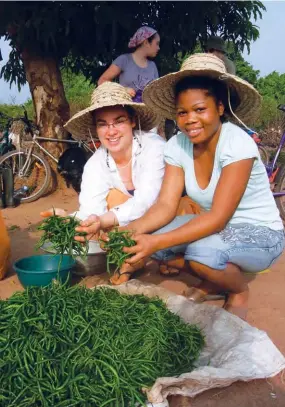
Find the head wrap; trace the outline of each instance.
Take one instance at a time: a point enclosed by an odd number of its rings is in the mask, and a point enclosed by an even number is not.
[[[154,35],[154,34],[158,32],[154,29],[150,27],[146,26],[142,26],[137,30],[130,40],[128,46],[130,48],[134,48],[143,43],[143,41],[144,41]]]

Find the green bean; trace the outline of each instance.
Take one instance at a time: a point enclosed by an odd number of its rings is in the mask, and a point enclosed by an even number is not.
[[[171,313],[158,298],[149,299],[142,295],[129,296],[120,294],[117,290],[103,288],[92,290],[77,286],[69,287],[59,284],[44,288],[30,288],[20,294],[16,294],[6,301],[0,300],[0,319],[6,323],[0,323],[0,343],[5,344],[0,350],[0,407],[43,407],[50,405],[57,407],[71,406],[82,407],[134,407],[139,403],[144,406],[145,397],[141,388],[150,388],[158,377],[183,374],[193,369],[204,343],[203,335],[198,327],[184,324],[179,317]]]
[[[130,247],[135,245],[136,243],[131,237],[133,232],[125,231],[120,231],[116,228],[108,233],[109,240],[107,242],[103,241],[101,242],[104,244],[104,248],[107,252],[107,270],[108,274],[111,274],[111,270],[110,265],[115,265],[114,273],[119,272],[119,271],[126,259],[131,257],[133,255],[122,252],[124,247]]]
[[[76,236],[86,236],[86,233],[80,233],[75,230],[76,227],[80,225],[80,221],[74,217],[61,217],[57,216],[54,211],[54,214],[43,221],[41,225],[37,229],[44,232],[37,244],[36,247],[38,249],[48,242],[51,246],[51,249],[57,254],[67,254],[73,257],[77,257],[86,258],[88,251],[88,242],[85,238],[84,244],[83,244],[73,239]]]

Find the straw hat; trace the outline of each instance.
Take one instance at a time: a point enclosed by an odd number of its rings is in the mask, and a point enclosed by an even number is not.
[[[75,114],[64,126],[70,133],[76,137],[81,137],[89,134],[90,129],[91,134],[95,134],[96,130],[93,121],[92,112],[103,107],[114,106],[130,106],[135,111],[137,124],[136,129],[140,128],[144,131],[148,131],[154,127],[155,127],[159,119],[154,112],[153,112],[142,103],[137,103],[133,102],[131,97],[125,87],[113,82],[105,82],[93,91],[91,98],[91,106]]]
[[[224,63],[217,57],[211,54],[200,53],[192,55],[183,62],[179,72],[171,73],[151,82],[144,90],[143,95],[143,100],[146,105],[160,115],[166,118],[176,120],[175,99],[175,85],[183,78],[189,76],[205,76],[214,78],[222,81],[226,83],[231,93],[236,93],[238,97],[238,103],[233,111],[240,120],[252,122],[258,113],[261,102],[261,97],[255,88],[247,82],[237,76],[227,73]]]

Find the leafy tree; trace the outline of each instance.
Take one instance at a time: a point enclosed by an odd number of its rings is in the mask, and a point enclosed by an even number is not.
[[[101,73],[116,55],[127,51],[126,46],[130,37],[139,26],[146,24],[157,28],[162,38],[161,51],[158,62],[161,75],[177,67],[179,51],[182,57],[194,49],[197,39],[204,43],[208,35],[221,32],[224,38],[232,40],[235,44],[236,49],[249,48],[251,41],[258,38],[258,28],[250,21],[261,16],[261,12],[266,9],[260,1],[252,1],[234,2],[230,1],[186,2],[157,1],[119,2],[77,2],[5,2],[1,1],[0,6],[0,36],[5,36],[12,48],[9,61],[0,72],[5,80],[17,83],[20,88],[28,80],[36,114],[36,119],[42,133],[47,137],[61,138],[65,136],[63,125],[69,117],[70,112],[64,91],[60,67],[66,67],[76,73],[81,73],[95,83]],[[55,144],[50,144],[49,149],[55,148]]]
[[[257,86],[259,76],[260,72],[259,70],[255,70],[251,64],[244,60],[244,59],[240,53],[236,57],[235,61],[236,69],[236,74],[253,85],[253,86]]]
[[[273,98],[276,102],[281,103],[285,103],[285,73],[281,74],[277,73],[279,72],[274,71],[265,77],[259,79],[257,86],[258,89],[262,95],[268,97]]]
[[[285,73],[280,74],[275,71],[268,75],[259,79],[257,83],[257,88],[263,97],[261,112],[257,124],[257,128],[264,130],[263,135],[263,141],[268,145],[275,148],[279,143],[282,132],[285,131],[285,118],[284,113],[277,108],[279,104],[285,104]]]

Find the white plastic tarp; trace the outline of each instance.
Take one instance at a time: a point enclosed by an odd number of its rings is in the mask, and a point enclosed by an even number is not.
[[[125,294],[143,294],[150,297],[157,296],[164,300],[169,310],[177,314],[187,323],[196,324],[202,328],[206,339],[206,346],[199,359],[197,368],[191,372],[177,377],[164,377],[158,378],[153,386],[147,393],[149,403],[161,403],[170,395],[179,395],[191,397],[215,387],[225,387],[238,380],[243,381],[273,377],[285,368],[285,358],[273,343],[265,332],[253,327],[235,316],[218,307],[205,304],[196,304],[161,287],[143,283],[137,280],[132,280],[114,288]]]

